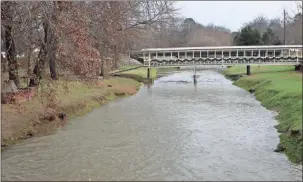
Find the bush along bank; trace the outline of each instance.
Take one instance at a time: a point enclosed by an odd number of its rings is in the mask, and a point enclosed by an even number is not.
[[[280,134],[280,142],[275,151],[279,153],[283,151],[291,162],[298,163],[302,162],[302,113],[302,74],[294,71],[294,67],[266,68],[264,69],[268,71],[258,71],[259,68],[255,67],[252,70],[253,74],[251,76],[241,77],[242,73],[232,74],[237,68],[225,71],[224,74],[227,78],[236,78],[233,84],[249,91],[255,95],[256,99],[260,101],[265,108],[279,112],[276,118],[279,124],[275,126]]]
[[[31,100],[13,104],[2,104],[2,116],[1,149],[4,149],[9,146],[22,140],[35,136],[41,136],[49,134],[66,124],[68,117],[68,119],[88,113],[94,108],[100,107],[103,104],[117,97],[126,96],[136,94],[142,84],[134,80],[125,78],[110,78],[110,79],[98,81],[96,84],[92,85],[85,84],[77,81],[56,81],[56,85],[57,99],[59,102],[55,108],[45,108],[42,103],[44,100],[43,96],[38,92],[35,97]],[[66,94],[64,88],[68,87],[68,91]]]

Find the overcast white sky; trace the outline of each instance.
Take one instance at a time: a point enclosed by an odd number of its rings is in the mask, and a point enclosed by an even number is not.
[[[278,17],[283,18],[283,10],[285,7],[291,16],[297,11],[296,1],[177,1],[177,8],[180,8],[180,15],[186,18],[191,16],[195,21],[205,25],[211,23],[218,25],[224,26],[232,31],[236,31],[245,23],[251,20],[255,17],[259,15],[263,15],[269,18],[274,18]]]

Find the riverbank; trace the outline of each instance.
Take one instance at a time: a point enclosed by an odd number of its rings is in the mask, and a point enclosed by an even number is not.
[[[99,107],[103,104],[115,98],[134,94],[139,90],[141,83],[131,79],[115,77],[110,78],[110,79],[98,81],[97,84],[89,85],[79,81],[56,81],[53,86],[56,88],[57,98],[58,103],[56,109],[49,109],[45,110],[41,102],[46,100],[38,96],[40,93],[31,100],[22,102],[15,104],[2,104],[2,125],[1,150],[21,140],[35,136],[47,135],[53,132],[56,128],[61,127],[68,121],[64,118],[60,118],[60,113],[67,114],[68,119],[88,113],[94,108]],[[65,93],[66,89],[69,91]]]
[[[58,81],[53,85],[56,89],[58,103],[56,109],[44,109],[42,102],[46,100],[37,96],[33,97],[33,99],[15,104],[2,104],[2,126],[1,149],[3,149],[22,140],[36,136],[40,136],[47,135],[55,131],[56,128],[61,127],[66,124],[67,120],[77,116],[83,115],[89,112],[93,109],[99,107],[103,104],[118,97],[126,96],[136,94],[142,83],[149,83],[157,77],[157,69],[151,67],[151,79],[147,79],[147,68],[136,66],[124,66],[113,72],[111,79],[100,80],[94,85],[72,80],[67,81],[65,80]],[[66,114],[68,119],[60,118],[60,114]]]
[[[234,85],[241,87],[248,91],[252,92],[255,96],[262,104],[265,108],[278,112],[278,116],[276,118],[278,121],[277,129],[280,134],[280,143],[278,146],[276,151],[285,153],[290,161],[296,163],[302,163],[302,73],[300,72],[294,71],[294,66],[252,66],[251,71],[252,75],[242,77],[246,72],[246,66],[236,66],[234,67],[228,68],[222,73],[228,78],[234,81]]]
[[[272,114],[264,108],[253,97],[247,97],[246,91],[235,87],[215,70],[205,70],[197,72],[202,79],[197,79],[198,87],[181,81],[192,82],[192,70],[185,69],[165,76],[154,82],[152,87],[142,86],[138,93],[126,99],[110,102],[84,116],[73,119],[64,128],[53,134],[46,137],[36,137],[9,148],[2,152],[2,179],[7,181],[18,179],[26,181],[53,180],[87,181],[124,180],[130,181],[141,180],[198,180],[217,181],[221,180],[272,181],[282,180],[287,181],[299,181],[302,177],[301,172],[294,168],[286,158],[283,154],[279,154],[272,152],[278,139],[277,133],[273,125],[275,121]],[[170,171],[162,170],[164,165]]]
[[[157,74],[157,69],[155,68],[151,68],[150,73],[150,78],[147,78],[147,68],[145,67],[137,67],[139,68],[130,69],[125,71],[123,70],[122,72],[114,73],[113,76],[127,78],[135,80],[139,82],[146,83],[151,83],[155,78],[156,80]]]

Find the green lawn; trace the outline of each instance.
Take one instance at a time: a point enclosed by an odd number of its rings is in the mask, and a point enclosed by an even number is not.
[[[234,84],[247,90],[251,89],[255,89],[255,97],[267,108],[273,110],[278,111],[277,119],[279,124],[276,127],[281,134],[280,137],[280,142],[285,149],[285,152],[290,160],[294,162],[302,162],[302,73],[294,71],[294,66],[252,66],[251,71],[252,75],[240,78],[240,79],[234,82]],[[224,71],[224,75],[246,74],[246,66],[236,66],[227,69]]]
[[[113,73],[126,70],[131,69],[133,69],[141,67],[140,65],[124,65],[122,66],[121,66],[117,69],[110,71],[110,73]]]
[[[142,78],[147,78],[147,69],[149,68],[144,67],[140,67],[140,68],[132,70],[127,71],[120,73],[121,75],[125,74],[130,75],[134,75],[138,76]],[[149,73],[152,75],[150,75],[152,79],[155,79],[157,75],[157,69],[155,68],[151,68],[151,72]]]
[[[251,65],[251,72],[252,74],[257,73],[265,73],[274,72],[289,71],[293,71],[295,69],[294,66],[280,66],[262,65],[259,66],[255,65]],[[246,66],[242,65],[244,66],[234,66],[229,68],[224,71],[225,74],[246,74]]]
[[[132,69],[135,68],[140,67],[140,65],[122,65],[124,66],[120,66],[118,69],[119,71],[122,70]]]

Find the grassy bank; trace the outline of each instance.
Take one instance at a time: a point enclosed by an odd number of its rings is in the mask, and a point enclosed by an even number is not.
[[[157,69],[155,68],[151,68],[150,73],[150,79],[147,78],[147,68],[145,67],[139,67],[139,68],[126,71],[115,74],[114,75],[119,77],[123,77],[133,79],[137,81],[145,83],[149,83],[153,81],[152,80],[156,79],[157,75]]]
[[[147,67],[140,67],[140,68],[128,71],[126,71],[120,74],[128,74],[135,75],[139,76],[143,78],[147,78]],[[151,68],[150,75],[151,78],[154,79],[156,78],[157,74],[157,69],[155,68]]]
[[[143,66],[139,65],[124,65],[122,66],[121,66],[115,70],[114,70],[109,73],[114,73],[119,72],[126,71],[130,69],[137,69]]]
[[[118,76],[121,76],[134,79],[138,81],[143,82],[148,81],[147,78],[147,67],[137,66],[124,66],[118,69],[119,72],[116,71],[112,73],[118,72],[114,75]],[[152,80],[156,79],[158,75],[158,73],[164,73],[173,71],[180,70],[180,67],[160,67],[156,68],[151,68],[151,70],[150,74]]]
[[[89,85],[76,81],[56,81],[56,90],[58,101],[58,111],[68,114],[68,118],[72,118],[84,114],[114,98],[124,96],[135,94],[139,88],[141,84],[135,80],[124,78],[113,77],[107,80],[103,80],[93,85]],[[3,148],[24,139],[34,136],[45,135],[53,132],[56,128],[61,126],[66,122],[59,119],[53,120],[51,121],[45,118],[46,112],[49,115],[54,114],[45,111],[42,106],[41,99],[38,92],[38,95],[31,100],[22,102],[18,104],[2,104],[2,136],[1,140]],[[69,91],[66,93],[64,88],[68,88]]]
[[[164,72],[175,71],[180,70],[180,67],[159,67],[158,70],[160,72]]]
[[[247,90],[254,90],[257,101],[258,99],[266,108],[279,112],[277,117],[278,123],[277,128],[280,135],[280,139],[279,150],[283,150],[291,162],[298,163],[302,162],[302,72],[294,72],[294,66],[252,66],[251,71],[252,75],[240,78],[234,82],[234,84]],[[241,75],[246,73],[246,66],[235,66],[225,70],[224,73],[227,77],[235,78],[235,75]]]

